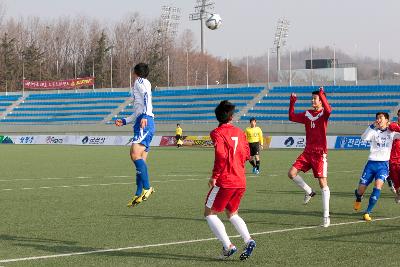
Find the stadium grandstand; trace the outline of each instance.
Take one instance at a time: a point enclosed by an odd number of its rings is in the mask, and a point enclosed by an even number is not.
[[[249,118],[256,117],[260,123],[274,126],[279,132],[292,131],[286,126],[292,124],[288,121],[287,114],[290,93],[295,92],[298,96],[296,111],[306,110],[310,105],[310,93],[319,88],[315,86],[285,86],[279,85],[269,88],[264,85],[247,86],[210,88],[195,88],[187,89],[177,88],[159,89],[153,92],[154,109],[161,132],[171,130],[174,123],[183,123],[192,133],[206,131],[213,126],[214,118],[214,108],[219,101],[227,99],[236,104],[237,108],[236,118],[239,124],[247,124]],[[85,90],[81,92],[58,91],[46,92],[27,92],[23,94],[0,95],[0,122],[2,126],[19,126],[23,129],[35,126],[43,126],[46,131],[62,126],[81,126],[88,125],[92,128],[97,126],[103,129],[117,118],[128,116],[132,113],[130,94],[129,89],[112,90],[104,89],[95,91]],[[324,86],[333,109],[330,123],[350,129],[352,125],[364,125],[374,119],[374,114],[379,111],[388,112],[394,120],[400,101],[400,85],[345,85],[341,86]]]

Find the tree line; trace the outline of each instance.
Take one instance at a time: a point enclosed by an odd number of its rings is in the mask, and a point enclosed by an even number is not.
[[[149,78],[154,87],[177,86],[198,86],[208,84],[264,83],[277,80],[276,63],[276,55],[270,54],[270,65],[267,61],[267,54],[256,57],[246,57],[230,60],[200,53],[193,31],[185,30],[178,36],[173,35],[161,18],[151,20],[144,18],[138,13],[131,13],[113,23],[101,22],[93,18],[79,16],[75,17],[63,17],[49,20],[37,17],[19,18],[5,18],[3,10],[0,5],[0,91],[14,91],[21,90],[23,77],[27,80],[58,80],[95,75],[95,88],[117,87],[121,88],[130,86],[130,71],[133,65],[140,62],[147,62],[152,70]],[[355,59],[337,50],[337,56],[341,62],[357,63],[359,79],[373,79],[377,74],[377,61],[370,58],[361,58]],[[306,49],[292,53],[292,68],[304,68],[304,60],[309,58],[309,51]],[[392,62],[382,62],[382,79],[395,78],[392,73],[399,73],[399,64]],[[315,58],[329,58],[332,54],[332,48],[314,48]],[[288,53],[282,53],[282,69],[288,69]]]

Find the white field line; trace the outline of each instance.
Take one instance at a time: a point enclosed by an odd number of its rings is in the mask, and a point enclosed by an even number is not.
[[[129,176],[97,176],[91,177],[87,176],[69,177],[63,177],[33,178],[28,178],[6,179],[0,179],[0,182],[4,182],[25,181],[50,180],[62,180],[83,179],[88,179],[109,178],[132,178],[135,176],[133,175]],[[196,177],[205,176],[202,174],[165,174],[161,175],[157,175],[160,177]],[[247,177],[259,177],[266,176],[275,177],[280,176],[285,174],[287,173],[281,174],[269,174],[265,175],[261,174],[262,175],[247,175]],[[328,173],[347,173],[362,172],[359,170],[343,170],[341,171],[332,171]],[[308,173],[304,175],[312,175],[312,173]]]
[[[100,176],[90,177],[86,176],[70,177],[58,177],[38,178],[27,178],[7,179],[0,179],[0,182],[5,182],[24,181],[28,181],[47,180],[55,180],[84,179],[89,179],[108,178],[132,178],[135,176],[133,175],[129,176]],[[157,175],[160,177],[196,177],[203,176],[205,175],[187,174],[180,174],[178,175],[170,174],[168,175]]]
[[[26,188],[14,189],[8,188],[4,189],[0,189],[0,191],[8,191],[25,190],[29,190],[48,189],[67,188],[86,187],[103,186],[124,185],[132,185],[134,184],[133,180],[132,182],[118,183],[109,183],[93,184],[89,184],[69,185],[49,186],[43,186],[35,188]],[[198,181],[203,180],[207,180],[208,178],[197,179],[191,178],[189,179],[184,179],[160,181],[152,181],[152,183],[162,183],[177,182]]]
[[[94,254],[106,253],[111,252],[131,250],[158,247],[162,247],[166,246],[187,244],[205,242],[209,241],[216,240],[216,238],[204,238],[202,239],[196,239],[183,241],[179,241],[164,243],[153,244],[132,246],[127,247],[115,248],[103,249],[88,251],[69,253],[49,255],[28,257],[20,258],[6,259],[0,260],[0,263],[7,263],[25,261],[30,261],[46,259],[66,257]],[[284,233],[303,230],[314,229],[322,227],[318,225],[316,226],[310,226],[291,228],[281,229],[269,231],[254,233],[251,234],[252,236],[274,234],[279,233]],[[348,225],[363,223],[372,223],[359,220],[361,221],[355,221],[332,224],[330,227]],[[400,215],[395,217],[391,217],[374,219],[373,221],[382,221],[399,219]],[[240,238],[239,234],[234,236],[229,236],[232,238]]]
[[[86,187],[101,186],[124,185],[129,185],[133,184],[133,180],[132,182],[118,183],[112,183],[90,184],[70,185],[48,186],[43,186],[35,188],[28,187],[24,188],[16,189],[8,188],[0,189],[0,191],[4,191],[27,190],[46,189],[63,188]],[[181,182],[190,181],[198,181],[206,179],[210,179],[208,178],[192,178],[188,179],[179,179],[160,181],[153,181],[151,182],[158,183]],[[82,177],[73,177],[71,178],[48,178],[28,179],[24,179],[8,180],[6,181],[35,180],[50,180],[61,179],[59,180],[68,179],[82,179]],[[262,177],[262,175],[247,175],[248,178],[253,178]],[[278,176],[280,176],[277,174],[269,174],[265,176],[273,177]],[[131,177],[129,176],[103,176],[106,177]],[[335,173],[351,172],[355,172],[353,171],[338,171]],[[195,177],[201,176],[203,175],[186,175]],[[0,180],[0,182],[4,181],[6,180]],[[168,176],[172,176],[174,175],[170,175]],[[176,176],[180,176],[182,175],[178,175]]]

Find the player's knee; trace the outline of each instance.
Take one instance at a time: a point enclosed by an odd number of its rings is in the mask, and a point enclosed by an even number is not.
[[[296,172],[291,169],[288,171],[288,176],[291,180],[292,179],[298,174]]]

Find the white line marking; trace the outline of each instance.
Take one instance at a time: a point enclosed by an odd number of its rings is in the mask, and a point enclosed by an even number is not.
[[[50,187],[46,186],[44,186],[36,188],[31,188],[9,189],[11,188],[4,189],[0,189],[0,191],[8,191],[25,190],[44,189],[64,188],[83,187],[103,186],[122,185],[132,185],[134,184],[133,180],[132,182],[118,183],[113,183],[103,184],[105,183],[99,184],[90,184],[70,185],[62,185]],[[187,179],[180,179],[161,181],[152,181],[152,183],[163,183],[174,182],[178,182],[195,181],[206,180],[209,178],[198,179],[191,178]]]
[[[87,179],[108,178],[134,178],[134,175],[127,176],[123,175],[119,175],[121,176],[92,176],[94,177],[89,176],[67,177],[51,177],[45,178],[47,177],[37,178],[28,178],[6,179],[0,179],[0,182],[5,182],[26,181],[48,180],[58,180],[79,179]],[[159,177],[199,177],[204,175],[202,174],[166,174],[162,175],[159,175]],[[332,173],[348,173],[361,172],[358,170],[345,170],[341,171],[334,171],[328,172],[328,175]],[[284,175],[284,173],[281,173],[277,174],[266,174],[266,176],[273,176],[271,177],[277,176]],[[260,177],[264,175],[252,176],[254,175],[252,175],[247,175],[247,177]],[[312,173],[306,173],[306,175],[312,175]]]
[[[120,248],[101,249],[97,250],[79,252],[59,254],[39,256],[28,257],[22,258],[6,259],[0,260],[0,263],[6,263],[24,261],[30,261],[35,260],[55,258],[85,255],[103,253],[128,250],[141,249],[155,247],[161,247],[165,246],[186,244],[204,242],[209,241],[216,240],[216,238],[204,238],[202,239],[198,239],[182,241],[154,244],[133,246]],[[253,236],[260,235],[264,235],[278,233],[283,233],[295,231],[313,229],[322,227],[318,225],[316,226],[310,226],[291,228],[275,230],[255,233],[250,234]],[[372,222],[359,221],[355,221],[332,224],[330,227],[337,226],[349,225],[363,223],[370,223]],[[381,218],[375,219],[372,221],[382,221],[399,219],[400,215],[395,217]],[[239,238],[241,235],[236,235],[234,236],[229,236],[232,238]]]

